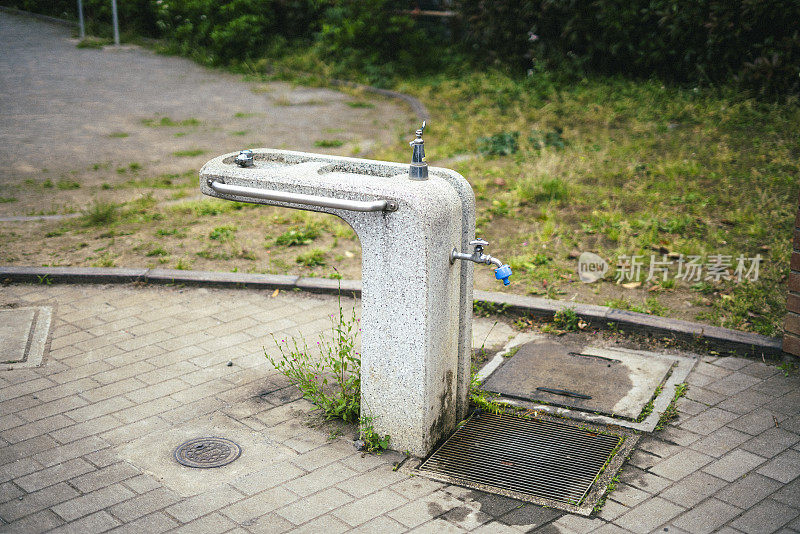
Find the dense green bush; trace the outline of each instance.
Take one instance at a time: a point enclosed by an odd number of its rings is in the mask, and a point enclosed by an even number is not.
[[[154,0],[117,0],[120,28],[121,32],[153,37],[158,35],[155,16],[156,12]],[[70,20],[77,20],[77,0],[0,0],[1,5]],[[87,32],[94,35],[111,36],[111,29],[112,13],[110,0],[83,0],[83,9]]]
[[[284,43],[289,39],[311,37],[318,25],[320,2],[313,0],[234,0],[226,2],[211,0],[164,0],[156,3],[158,28],[175,46],[179,52],[215,63],[226,63],[263,56],[270,48]]]
[[[696,83],[724,83],[732,81],[761,94],[797,93],[800,89],[800,3],[795,0],[479,0],[457,0],[456,4],[465,21],[465,41],[472,51],[480,57],[521,69],[541,67],[542,62],[549,67],[651,76]]]
[[[628,74],[702,84],[726,84],[733,82],[760,95],[800,94],[800,1],[791,0],[455,0],[463,35],[450,35],[450,26],[437,21],[400,14],[411,3],[379,0],[119,0],[120,23],[123,33],[167,37],[176,51],[210,63],[226,63],[262,57],[295,42],[316,46],[316,52],[340,70],[355,69],[374,81],[394,74],[442,68],[461,61],[450,44],[464,44],[471,56],[523,71],[544,69],[581,74],[589,71]],[[0,4],[65,18],[76,18],[75,0],[0,0]],[[84,0],[88,31],[108,36],[111,8],[109,0]]]

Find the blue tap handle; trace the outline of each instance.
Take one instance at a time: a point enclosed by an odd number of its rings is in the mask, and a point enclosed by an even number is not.
[[[512,274],[512,271],[509,265],[505,264],[495,270],[495,276],[497,280],[502,280],[505,286],[510,284],[509,278]]]

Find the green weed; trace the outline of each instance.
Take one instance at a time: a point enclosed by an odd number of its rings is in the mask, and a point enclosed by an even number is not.
[[[300,227],[294,227],[277,237],[275,241],[275,245],[282,246],[299,246],[309,244],[319,237],[321,232],[317,224],[310,223]]]
[[[515,132],[507,133],[503,132],[486,137],[478,137],[477,142],[478,152],[484,156],[506,156],[516,153],[519,149],[519,145],[518,140],[519,136],[519,132]]]
[[[18,199],[15,197],[0,197],[0,204],[5,203],[9,203],[16,202]]]
[[[308,267],[322,266],[326,265],[325,252],[320,249],[313,249],[296,256],[295,262],[303,266]]]
[[[200,149],[189,149],[187,150],[181,150],[173,152],[172,155],[176,157],[195,157],[206,153],[206,150]]]
[[[169,256],[170,253],[164,248],[161,246],[156,246],[147,252],[146,256],[151,257],[158,257]]]
[[[98,199],[95,199],[91,204],[82,210],[82,219],[85,226],[102,226],[111,224],[118,218],[118,205]]]
[[[62,179],[56,183],[56,187],[60,190],[70,190],[79,189],[81,185],[77,182],[72,180],[66,180]]]
[[[201,123],[197,118],[189,118],[176,121],[168,117],[162,117],[160,118],[156,118],[142,119],[142,124],[149,127],[192,127],[199,126]]]
[[[336,139],[328,139],[324,140],[319,140],[314,142],[314,147],[327,148],[332,148],[341,147],[344,143],[344,141]]]
[[[348,101],[347,100],[346,105],[352,108],[366,108],[370,109],[375,107],[374,104],[368,102],[362,101]]]
[[[219,241],[224,242],[232,241],[234,237],[237,230],[238,230],[236,226],[230,225],[226,225],[217,227],[212,230],[209,235],[210,239]]]
[[[113,132],[108,135],[108,137],[113,138],[125,138],[129,137],[130,134],[125,132]]]
[[[361,365],[360,354],[355,350],[359,329],[354,304],[351,312],[345,315],[339,294],[338,314],[331,316],[331,325],[330,336],[320,335],[314,350],[310,349],[304,339],[291,338],[278,340],[273,334],[273,340],[279,354],[276,358],[265,351],[265,356],[275,369],[288,378],[316,408],[320,410],[326,419],[337,418],[349,422],[361,421],[361,400],[360,377]]]

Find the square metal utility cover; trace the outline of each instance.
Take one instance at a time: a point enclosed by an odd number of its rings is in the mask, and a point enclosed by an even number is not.
[[[8,308],[0,308],[0,363],[3,369],[12,369],[26,367],[34,367],[41,364],[47,340],[50,330],[52,311],[51,307],[12,307]]]
[[[604,348],[565,343],[546,337],[540,337],[501,353],[479,373],[483,389],[502,395],[499,401],[598,422],[611,422],[642,430],[652,430],[658,419],[658,408],[667,408],[676,384],[684,380],[695,363],[694,359],[673,355],[617,348]],[[653,418],[638,422],[645,406],[654,399]]]
[[[529,419],[507,414],[481,413],[472,417],[429,457],[418,466],[418,473],[429,478],[502,495],[583,515],[589,515],[605,492],[609,483],[619,469],[638,439],[637,435],[622,429],[612,430],[594,425],[538,415]]]

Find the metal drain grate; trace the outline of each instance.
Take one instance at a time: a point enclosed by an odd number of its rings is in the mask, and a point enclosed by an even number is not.
[[[579,426],[542,419],[524,419],[510,415],[497,415],[484,413],[473,417],[450,437],[447,441],[419,466],[419,470],[444,477],[453,482],[483,490],[507,495],[535,502],[542,499],[580,507],[601,470],[623,440],[621,436],[600,434]]]

